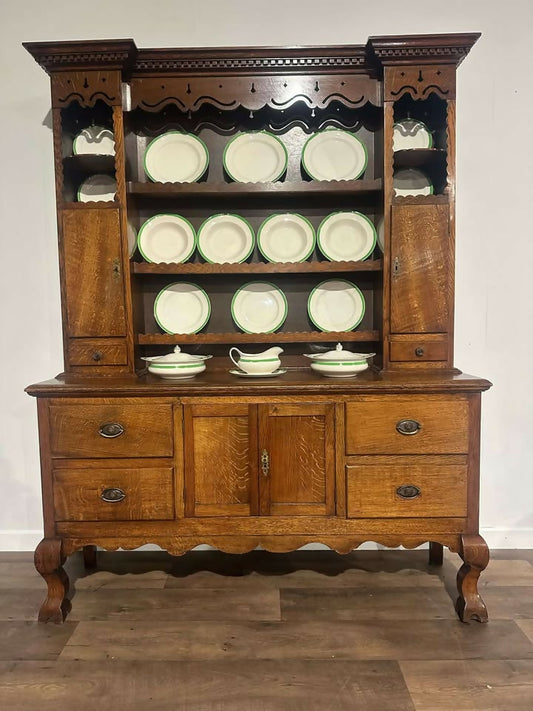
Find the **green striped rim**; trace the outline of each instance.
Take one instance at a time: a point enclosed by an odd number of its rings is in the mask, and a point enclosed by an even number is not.
[[[211,303],[209,298],[204,289],[197,285],[189,282],[173,282],[162,289],[157,295],[154,304],[154,318],[161,329],[168,334],[174,335],[174,331],[169,331],[166,327],[162,325],[157,316],[157,305],[159,300],[163,294],[176,284],[187,285],[193,287],[204,294],[207,304],[207,314],[203,323],[193,331],[187,333],[197,333],[202,330],[209,320],[211,313]]]
[[[273,333],[282,326],[286,319],[288,312],[288,305],[286,297],[283,291],[269,282],[264,282],[248,282],[238,289],[233,296],[231,303],[231,312],[232,318],[238,327],[245,333],[257,333],[252,331],[249,331],[242,326],[236,317],[234,308],[236,300],[240,292],[246,288],[247,286],[259,284],[265,284],[275,291],[277,291],[282,297],[284,305],[284,312],[278,323],[271,330],[265,331],[261,331],[261,333]]]
[[[148,367],[155,368],[165,369],[186,368],[196,368],[205,364],[201,363],[187,364],[162,364],[150,363]]]
[[[338,367],[349,366],[360,365],[364,365],[368,362],[366,360],[362,361],[348,361],[344,362],[332,361],[328,361],[317,359],[313,360],[313,364],[317,365],[340,366]]]
[[[371,247],[367,253],[355,261],[364,261],[371,255],[375,248],[377,239],[377,233],[375,225],[367,216],[360,212],[356,211],[338,211],[333,213],[332,213],[322,220],[318,228],[317,238],[318,246],[323,255],[330,261],[337,261],[329,255],[323,246],[321,239],[321,232],[325,224],[336,215],[343,214],[356,215],[367,221],[371,228],[372,234],[373,235]]]
[[[318,284],[311,292],[308,298],[308,315],[313,324],[322,332],[328,332],[328,329],[321,327],[315,320],[311,312],[311,303],[313,295],[317,289],[331,281],[340,282],[344,283],[355,289],[360,295],[362,303],[362,310],[360,318],[351,326],[348,328],[344,329],[345,332],[354,330],[361,322],[364,316],[366,308],[366,303],[363,295],[360,289],[353,283],[343,279],[336,279],[334,280],[325,280]]]
[[[252,359],[240,358],[239,361],[242,362],[253,363],[268,362],[272,362],[280,360],[277,358],[255,359]]]
[[[183,263],[190,259],[190,258],[194,252],[197,242],[197,237],[193,226],[189,220],[181,215],[170,213],[162,213],[152,217],[145,221],[141,227],[137,236],[137,246],[144,260],[150,263],[156,263],[146,255],[141,244],[141,237],[146,227],[154,220],[164,217],[170,217],[177,218],[188,225],[192,233],[193,243],[190,252],[177,263]]]
[[[288,158],[288,154],[287,149],[282,140],[273,134],[267,131],[258,131],[254,132],[242,132],[233,137],[226,145],[223,152],[223,165],[224,169],[233,182],[243,183],[233,175],[229,169],[227,163],[227,153],[231,145],[242,136],[262,134],[266,135],[272,138],[280,144],[283,150],[284,156],[284,164],[282,169],[278,175],[269,181],[257,181],[260,182],[275,182],[279,180],[287,170]]]
[[[153,139],[148,145],[145,150],[143,158],[143,167],[146,174],[152,182],[161,182],[152,176],[149,171],[146,164],[147,156],[150,149],[155,143],[170,134],[178,134],[184,136],[189,136],[194,139],[203,147],[205,154],[205,165],[199,174],[192,180],[186,182],[196,182],[203,176],[207,169],[209,164],[209,151],[204,141],[197,136],[191,133],[185,133],[173,130],[175,131],[168,131]]]
[[[261,238],[262,232],[265,226],[270,220],[288,215],[302,220],[308,225],[311,231],[312,239],[311,247],[307,254],[297,261],[302,262],[306,261],[312,254],[316,244],[316,235],[315,230],[311,222],[304,216],[298,213],[281,213],[283,214],[271,215],[263,221],[259,228],[257,235],[257,243],[259,249],[264,258],[271,263],[280,263],[279,260],[272,259],[264,250],[261,244]]]
[[[201,247],[201,234],[207,224],[214,219],[227,216],[236,218],[245,224],[249,228],[251,239],[251,245],[249,251],[236,263],[244,263],[253,252],[255,241],[255,233],[252,226],[247,219],[239,215],[231,213],[218,213],[207,218],[199,227],[197,235],[197,247],[200,254],[205,261],[209,263],[216,263],[207,257]]]
[[[333,127],[329,127],[321,131],[317,132],[310,136],[305,143],[302,150],[302,156],[301,160],[304,170],[311,179],[321,181],[323,179],[313,175],[305,161],[305,153],[308,146],[316,137],[329,131],[337,131],[349,135],[354,139],[362,146],[364,153],[364,163],[362,168],[359,173],[354,176],[352,180],[358,179],[366,170],[368,163],[368,152],[365,143],[354,134],[348,131],[346,131]]]

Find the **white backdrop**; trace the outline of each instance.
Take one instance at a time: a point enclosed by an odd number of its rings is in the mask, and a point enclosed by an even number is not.
[[[49,84],[46,75],[20,45],[22,41],[111,38],[134,38],[138,46],[280,45],[365,43],[368,35],[479,31],[484,34],[458,71],[458,175],[456,304],[456,364],[464,371],[491,379],[495,386],[483,398],[481,529],[491,547],[533,547],[533,381],[531,368],[533,301],[528,291],[532,281],[533,257],[531,219],[533,158],[530,53],[533,40],[533,3],[529,0],[511,0],[505,4],[489,0],[426,0],[421,7],[392,0],[336,0],[332,4],[319,0],[234,0],[230,2],[177,0],[93,0],[89,3],[58,0],[2,0],[0,4],[0,177],[2,268],[0,280],[2,347],[0,429],[0,550],[26,550],[34,547],[42,535],[36,403],[22,391],[27,384],[52,377],[63,369],[53,180],[51,128],[43,124],[49,109]]]

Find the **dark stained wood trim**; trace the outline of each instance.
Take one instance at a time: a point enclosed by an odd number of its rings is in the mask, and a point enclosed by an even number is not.
[[[449,34],[382,36],[373,36],[368,39],[367,50],[370,60],[382,65],[401,64],[433,64],[437,63],[459,65],[467,55],[472,47],[479,38],[482,33],[455,33]]]

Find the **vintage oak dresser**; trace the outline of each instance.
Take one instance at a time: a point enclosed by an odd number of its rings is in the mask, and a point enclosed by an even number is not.
[[[444,545],[464,559],[458,575],[457,613],[463,621],[488,619],[476,583],[490,556],[478,529],[480,399],[490,382],[461,373],[453,364],[455,186],[456,69],[478,38],[477,34],[371,37],[366,45],[282,48],[138,49],[132,40],[27,43],[25,47],[50,76],[51,87],[64,346],[64,374],[26,389],[38,403],[45,534],[35,553],[35,565],[49,587],[38,620],[61,623],[68,610],[68,579],[62,566],[67,556],[83,548],[86,564],[95,563],[96,547],[133,549],[151,542],[177,556],[202,543],[235,554],[259,547],[279,553],[317,542],[345,554],[366,541],[411,548],[430,541],[429,562],[440,564]],[[157,214],[180,214],[196,228],[210,215],[230,213],[245,217],[255,230],[271,214],[298,213],[316,228],[328,214],[358,210],[381,228],[382,244],[364,261],[329,261],[316,249],[304,262],[268,263],[256,248],[246,262],[213,264],[196,255],[181,263],[148,263],[131,243],[131,235]],[[301,165],[302,148],[310,135],[331,127],[354,133],[366,147],[367,163],[363,175],[353,180],[310,180]],[[238,183],[224,173],[223,149],[237,133],[265,131],[280,137],[289,154],[286,174],[276,182]],[[152,182],[144,172],[143,158],[148,142],[169,130],[200,136],[209,153],[209,168],[197,182]],[[367,306],[362,320],[356,329],[338,332],[317,330],[307,314],[307,297],[318,284],[332,278],[348,280],[360,289]],[[199,333],[164,334],[153,317],[154,299],[163,287],[176,282],[196,283],[209,297],[213,309],[208,324]],[[243,284],[265,280],[283,290],[289,306],[285,324],[275,333],[243,333],[232,320],[231,297]],[[371,369],[349,380],[323,377],[311,371],[302,353],[332,349],[338,341],[350,350],[376,353]],[[185,352],[212,354],[205,373],[184,381],[165,381],[147,373],[142,356],[167,353],[178,343]],[[234,345],[257,353],[270,345],[281,345],[286,375],[270,378],[240,378],[230,374],[229,348]],[[79,153],[72,148],[75,136],[92,125],[114,132],[114,155]],[[423,123],[432,137],[429,146],[393,150],[394,125],[410,120]],[[96,173],[117,181],[114,199],[89,202],[78,199],[79,185]],[[431,183],[429,194],[400,195],[392,177],[405,170],[421,172]]]

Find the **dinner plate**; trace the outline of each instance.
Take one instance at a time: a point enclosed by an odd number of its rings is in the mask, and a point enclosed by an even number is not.
[[[231,308],[232,317],[237,326],[246,333],[270,333],[276,331],[284,322],[287,316],[288,309],[286,297],[282,291],[274,285],[267,282],[250,282],[236,291],[232,299]]]
[[[407,196],[428,195],[433,194],[433,185],[427,176],[420,171],[413,169],[403,169],[394,173],[393,182],[394,191],[396,196]]]
[[[73,155],[89,154],[106,155],[115,155],[115,148],[114,135],[112,131],[102,126],[90,126],[82,130],[73,140]]]
[[[154,305],[154,316],[159,326],[166,332],[172,334],[190,334],[199,332],[208,322],[211,311],[211,306],[209,298],[203,289],[195,284],[184,282],[177,282],[165,287],[157,296]]]
[[[330,214],[321,223],[318,229],[318,246],[323,255],[330,261],[354,261],[367,259],[374,250],[377,236],[374,224],[367,216],[359,212],[338,212]]]
[[[260,226],[257,237],[259,249],[265,258],[270,262],[302,262],[309,258],[314,249],[316,238],[313,226],[303,215],[292,213],[269,216]]]
[[[141,226],[138,236],[138,247],[141,254],[147,262],[156,263],[181,263],[187,261],[193,254],[195,247],[195,231],[190,222],[182,216],[174,214],[159,214],[149,219]]]
[[[147,175],[154,182],[190,183],[199,180],[206,170],[209,162],[208,149],[202,140],[193,134],[181,133],[177,131],[169,131],[152,140],[146,149],[144,156],[144,168]]]
[[[382,253],[384,253],[384,217],[381,217],[378,223],[377,228],[377,243]]]
[[[237,135],[226,145],[223,156],[224,167],[230,178],[236,182],[252,183],[263,182],[273,182],[279,180],[286,170],[287,166],[287,151],[283,142],[276,136],[265,131],[250,133],[241,133]]]
[[[308,300],[308,313],[311,320],[318,329],[325,332],[334,331],[351,331],[359,325],[365,313],[365,303],[363,295],[356,285],[346,280],[334,279],[323,282],[313,289]]]
[[[243,371],[235,369],[229,371],[230,374],[245,378],[269,378],[278,376],[286,373],[288,371],[285,369],[279,369],[273,372],[269,373],[247,373]]]
[[[405,119],[394,124],[393,133],[393,147],[394,151],[420,148],[424,149],[431,148],[433,144],[432,136],[428,128],[423,122],[412,119]]]
[[[112,201],[115,199],[116,189],[117,185],[115,179],[108,175],[102,174],[97,174],[89,177],[78,187],[77,197],[79,202]]]
[[[136,251],[137,245],[137,233],[131,222],[128,221],[127,226],[127,233],[128,253],[131,258]]]
[[[238,263],[243,262],[250,256],[254,246],[254,231],[248,221],[238,215],[230,214],[219,214],[209,217],[200,227],[198,233],[198,251],[207,262],[220,264],[225,263]]]
[[[313,135],[306,141],[302,153],[302,164],[305,171],[312,179],[328,181],[333,180],[354,180],[362,175],[366,168],[368,160],[366,147],[359,138],[352,133],[339,129],[327,129]]]

